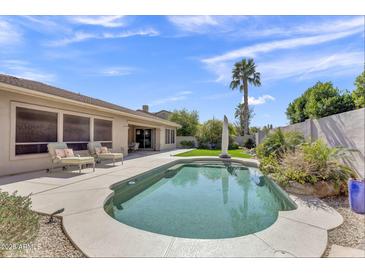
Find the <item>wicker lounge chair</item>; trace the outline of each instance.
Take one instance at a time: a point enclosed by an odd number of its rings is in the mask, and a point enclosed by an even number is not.
[[[63,150],[68,149],[67,144],[65,143],[59,142],[61,143],[50,143],[47,145],[49,154],[50,154],[52,163],[50,168],[49,171],[52,172],[55,166],[55,165],[62,166],[68,166],[75,165],[79,167],[79,171],[81,174],[81,170],[83,165],[92,164],[93,166],[93,171],[95,171],[95,161],[93,157],[80,157],[80,155],[76,154],[75,156],[67,157],[69,156],[62,157],[58,155],[57,156],[56,150]]]
[[[91,142],[89,143],[88,144],[88,149],[91,156],[95,157],[95,158],[97,162],[101,162],[103,160],[112,160],[113,162],[113,166],[115,166],[115,161],[119,159],[121,159],[123,165],[123,153],[116,153],[112,152],[109,150],[106,152],[101,152],[102,146],[101,142]]]

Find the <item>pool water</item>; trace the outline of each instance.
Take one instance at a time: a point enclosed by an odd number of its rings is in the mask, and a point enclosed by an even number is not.
[[[178,164],[161,168],[155,171],[122,182],[114,188],[114,195],[107,201],[105,208],[108,214],[120,222],[139,229],[161,234],[186,238],[213,239],[236,237],[253,233],[264,229],[274,223],[277,218],[279,211],[295,209],[295,205],[279,187],[266,177],[262,175],[258,169],[230,162],[212,161],[210,162],[195,162]]]

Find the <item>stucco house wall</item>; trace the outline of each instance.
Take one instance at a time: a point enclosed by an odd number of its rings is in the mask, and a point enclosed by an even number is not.
[[[12,93],[6,91],[0,90],[0,122],[2,129],[0,136],[0,175],[11,174],[47,168],[50,164],[50,159],[48,154],[37,154],[17,156],[13,155],[11,137],[11,120],[15,118],[11,110],[12,104],[22,103],[26,106],[37,107],[45,107],[54,110],[69,111],[76,115],[79,114],[85,114],[113,120],[113,129],[112,133],[113,141],[113,151],[123,151],[124,153],[128,153],[126,148],[128,147],[127,141],[128,139],[128,126],[126,117],[115,116],[102,112],[66,104],[62,103],[62,104],[48,100]],[[80,154],[85,154],[87,151],[81,151]]]
[[[142,117],[135,115],[125,115],[121,112],[106,109],[93,105],[70,100],[67,101],[62,99],[37,93],[30,90],[28,95],[27,91],[22,90],[17,93],[17,87],[13,90],[6,85],[0,84],[0,123],[1,127],[0,136],[0,176],[44,169],[49,168],[50,164],[50,156],[46,153],[15,155],[15,112],[16,106],[26,107],[46,111],[58,112],[60,117],[65,113],[82,116],[88,116],[92,122],[93,117],[108,120],[112,120],[112,150],[116,152],[123,152],[126,156],[128,153],[128,130],[131,125],[142,125],[151,127],[156,133],[154,139],[156,144],[155,149],[158,150],[175,149],[176,144],[165,144],[165,130],[164,121],[159,121],[158,118]],[[58,141],[62,141],[60,133],[62,126],[62,119],[58,118]],[[76,152],[83,156],[88,153],[87,151]],[[176,130],[173,124],[166,127]]]
[[[176,128],[168,127],[164,126],[160,128],[160,150],[170,150],[176,148]],[[166,135],[166,129],[172,129],[174,130],[175,138],[175,143],[171,144],[166,144],[165,139]]]

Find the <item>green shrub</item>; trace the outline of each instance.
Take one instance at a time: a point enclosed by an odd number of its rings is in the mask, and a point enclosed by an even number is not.
[[[274,174],[278,173],[279,169],[279,164],[278,160],[275,156],[271,155],[267,156],[269,157],[265,157],[261,159],[260,160],[260,169],[263,173],[267,175],[270,174]]]
[[[304,142],[304,138],[302,134],[298,132],[294,131],[288,132],[283,132],[280,128],[269,134],[268,135],[261,144],[257,146],[256,151],[258,157],[261,158],[267,157],[271,155],[275,157],[279,157],[280,158],[283,153],[289,150],[293,150],[299,145]]]
[[[185,148],[190,148],[195,147],[195,142],[191,140],[182,140],[180,143],[181,146]]]
[[[200,143],[199,141],[198,146],[198,148],[201,149],[209,149],[211,148],[207,145],[209,144],[204,143]]]
[[[215,148],[219,149],[221,147],[222,137],[222,132],[223,122],[220,120],[213,119],[207,121],[200,126],[196,137],[199,144],[199,148]],[[235,131],[234,127],[230,124],[228,127],[230,136],[229,139],[229,144],[233,144],[233,140],[232,135],[234,135]]]
[[[304,143],[294,149],[286,151],[278,157],[271,155],[262,159],[261,160],[260,168],[264,174],[268,174],[275,180],[282,185],[286,185],[289,181],[294,181],[301,184],[315,184],[319,182],[324,181],[331,183],[338,187],[345,183],[349,178],[354,176],[354,172],[350,168],[339,163],[337,157],[339,149],[328,147],[322,140],[318,140],[310,144]]]
[[[243,146],[248,149],[251,149],[255,147],[256,145],[255,141],[251,138],[249,138],[244,142]]]
[[[239,149],[239,144],[237,142],[233,142],[229,144],[229,149]]]
[[[38,222],[39,218],[37,214],[30,210],[31,205],[31,201],[29,196],[26,197],[18,196],[15,191],[13,194],[9,194],[6,192],[0,192],[0,244],[22,244],[29,243],[35,237],[37,233],[39,228],[39,224]]]

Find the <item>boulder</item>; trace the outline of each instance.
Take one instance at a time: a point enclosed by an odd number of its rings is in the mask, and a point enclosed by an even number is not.
[[[291,180],[285,188],[286,191],[293,194],[300,195],[312,195],[321,198],[339,195],[340,191],[340,188],[334,186],[334,185],[324,181],[319,182],[315,184],[300,184],[296,182],[292,181]]]

